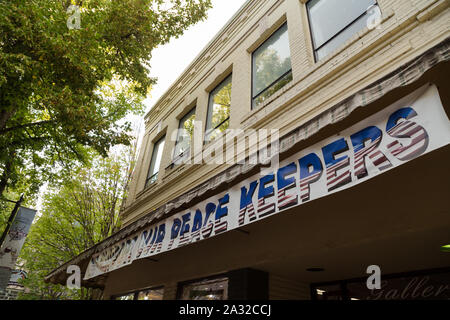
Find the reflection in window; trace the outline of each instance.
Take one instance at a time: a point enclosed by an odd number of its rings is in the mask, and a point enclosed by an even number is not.
[[[119,296],[116,297],[115,300],[134,300],[134,295],[135,295],[134,293],[130,293],[130,294]]]
[[[182,300],[228,300],[228,278],[219,278],[221,279],[206,280],[190,284],[184,285],[182,289]]]
[[[163,300],[163,298],[164,288],[161,288],[157,289],[150,289],[139,291],[133,292],[128,294],[116,296],[113,300]]]
[[[154,145],[151,161],[149,169],[145,186],[147,187],[149,185],[153,183],[157,180],[159,170],[161,162],[162,154],[164,148],[165,138],[166,137],[162,137],[161,139],[157,141]]]
[[[140,291],[137,296],[137,300],[163,300],[163,297],[164,289],[162,288],[158,289],[151,289],[143,291]]]
[[[400,274],[383,275],[381,282],[381,289],[369,289],[367,285],[367,278],[354,279],[337,281],[333,283],[313,285],[313,299],[322,300],[444,300],[448,301],[450,298],[450,289],[448,285],[450,282],[450,273],[448,268],[441,268],[443,269],[426,270],[411,272]]]
[[[252,60],[253,80],[253,86],[252,91],[253,97],[252,107],[255,108],[271,95],[280,89],[286,84],[292,80],[291,61],[290,56],[289,41],[287,29],[287,25],[286,23],[280,28],[256,50],[254,51]]]
[[[335,50],[349,39],[355,34],[365,28],[369,17],[368,10],[371,7],[376,6],[376,0],[310,0],[307,4],[311,31],[316,60],[319,60]]]
[[[232,79],[231,75],[226,79],[213,90],[210,94],[209,99],[207,120],[205,138],[205,142],[208,142],[214,139],[221,133],[225,131],[229,127],[230,109],[231,97]]]
[[[174,163],[178,163],[190,155],[190,148],[194,130],[195,112],[195,108],[190,111],[190,112],[180,119],[179,125],[179,129],[177,135],[177,140],[175,145],[174,156]]]

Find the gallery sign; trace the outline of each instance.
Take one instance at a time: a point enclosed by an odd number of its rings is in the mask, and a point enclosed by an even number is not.
[[[92,256],[85,274],[86,280],[131,264],[133,260],[145,258],[206,239],[280,213],[285,210],[354,186],[358,184],[450,143],[450,124],[441,103],[437,89],[434,85],[426,85],[399,101],[336,135],[299,152],[285,160],[269,174],[262,176],[258,174],[237,184],[225,192],[198,203],[189,209],[174,215],[137,233],[110,247]]]
[[[413,272],[408,274],[398,275],[387,275],[382,277],[380,289],[368,289],[366,279],[344,280],[334,284],[318,285],[314,286],[315,292],[317,292],[316,298],[320,300],[352,299],[363,300],[450,300],[450,270],[435,271],[431,270],[429,272],[425,271]]]

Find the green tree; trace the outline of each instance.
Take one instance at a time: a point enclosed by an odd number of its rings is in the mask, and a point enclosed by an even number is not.
[[[130,123],[122,120],[130,113],[141,113],[143,109],[142,101],[155,80],[149,77],[151,52],[155,48],[182,34],[187,27],[205,18],[211,0],[174,0],[170,1],[154,0],[96,0],[72,1],[80,10],[80,29],[68,29],[68,20],[72,13],[66,13],[71,1],[63,0],[7,0],[0,3],[0,197],[7,188],[13,188],[24,180],[28,180],[29,193],[36,193],[42,183],[51,179],[62,168],[67,168],[88,157],[87,147],[92,147],[104,156],[112,145],[130,143]]]
[[[73,176],[67,179],[55,190],[50,189],[44,196],[43,207],[38,218],[32,226],[23,249],[20,255],[21,268],[27,271],[28,275],[22,283],[26,289],[25,293],[20,295],[20,299],[91,299],[93,291],[85,288],[77,291],[69,290],[64,286],[45,283],[43,279],[51,271],[112,234],[120,227],[119,214],[122,202],[126,196],[127,188],[135,162],[136,157],[135,146],[117,154],[113,154],[106,158],[96,156],[89,167],[79,167]]]

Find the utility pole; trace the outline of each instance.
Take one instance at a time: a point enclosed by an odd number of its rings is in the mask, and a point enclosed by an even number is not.
[[[0,239],[0,249],[8,233],[13,222],[17,212],[20,206],[23,201],[23,195],[22,193],[18,201],[14,201],[6,199],[2,199],[10,202],[15,203],[14,209],[13,209],[9,218],[5,229]]]

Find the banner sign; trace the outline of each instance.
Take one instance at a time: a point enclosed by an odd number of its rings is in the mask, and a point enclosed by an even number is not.
[[[36,210],[23,207],[20,207],[3,244],[0,249],[0,289],[6,287],[11,277],[11,270],[15,269],[15,264],[35,216]]]
[[[133,260],[145,258],[206,239],[280,213],[285,210],[354,186],[416,158],[450,143],[450,124],[441,103],[437,89],[434,85],[426,85],[399,101],[336,135],[299,152],[285,160],[269,174],[263,176],[258,174],[237,184],[221,194],[214,196],[145,229],[92,256],[85,274],[86,280],[131,264]]]

